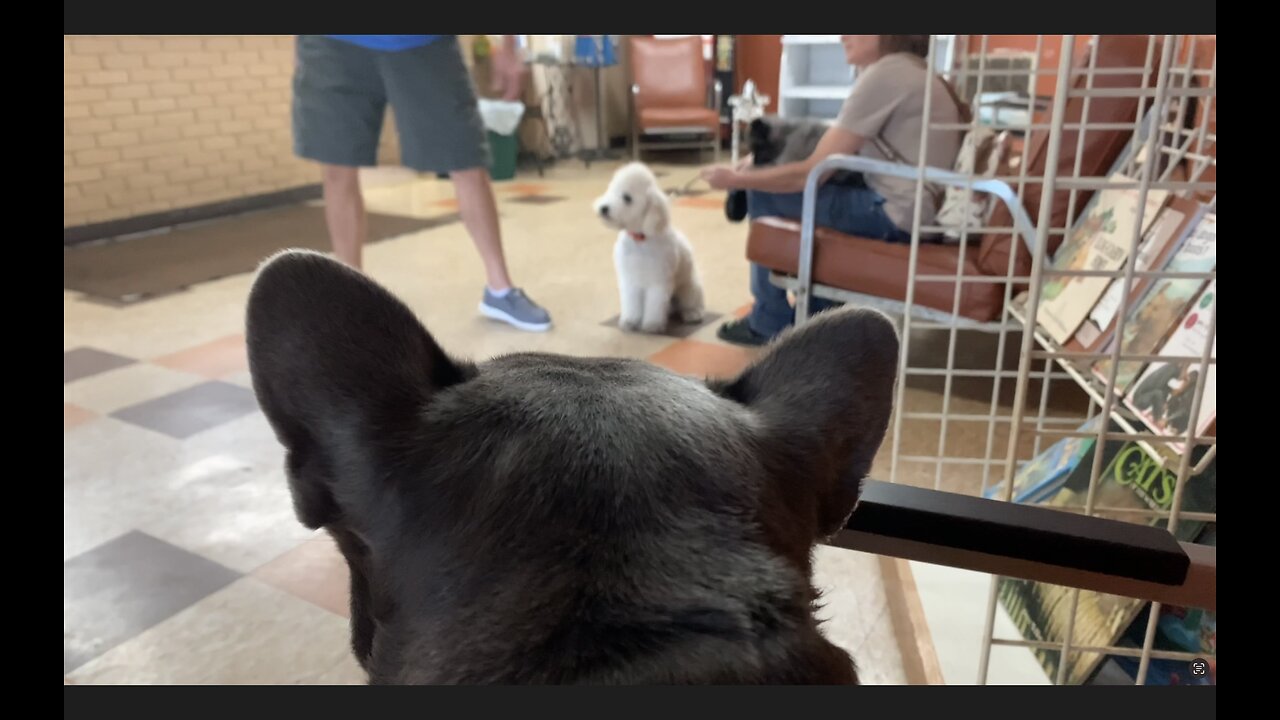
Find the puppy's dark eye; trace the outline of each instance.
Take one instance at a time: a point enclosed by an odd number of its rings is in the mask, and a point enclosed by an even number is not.
[[[632,196],[628,193],[624,193],[622,196],[624,203],[629,205],[632,201]]]

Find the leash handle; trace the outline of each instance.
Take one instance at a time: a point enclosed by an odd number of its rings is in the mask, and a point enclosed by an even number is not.
[[[683,185],[678,188],[666,191],[670,197],[678,197],[688,193],[692,185],[701,179],[700,175],[695,175]]]

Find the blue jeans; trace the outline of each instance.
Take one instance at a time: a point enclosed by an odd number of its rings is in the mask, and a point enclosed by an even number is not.
[[[910,242],[910,233],[899,229],[889,218],[883,209],[884,199],[871,188],[825,184],[819,187],[815,215],[816,225],[850,235],[902,243]],[[786,291],[769,283],[770,270],[753,263],[751,267],[751,290],[755,303],[747,319],[749,326],[755,333],[768,337],[776,336],[793,323],[795,311],[788,301]],[[750,218],[777,217],[800,220],[802,212],[802,193],[775,194],[758,191],[748,191],[748,213]],[[811,298],[809,306],[810,315],[839,304],[825,299]]]

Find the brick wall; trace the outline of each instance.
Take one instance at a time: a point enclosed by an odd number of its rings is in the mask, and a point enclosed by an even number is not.
[[[294,59],[294,36],[68,36],[64,38],[64,228],[208,204],[315,184],[320,178],[314,164],[293,157],[290,121],[291,82]],[[606,69],[606,131],[612,136],[626,136],[628,124],[625,42],[621,66]],[[595,147],[594,86],[590,72],[572,74],[578,128],[587,147]],[[400,154],[390,111],[379,148],[379,163],[396,164]],[[525,146],[542,148],[546,144],[540,128],[527,123],[520,136]],[[459,36],[468,62],[472,35]],[[536,105],[538,94],[531,89],[525,100]]]
[[[294,41],[292,36],[64,36],[64,228],[228,200],[318,183],[317,167],[292,155],[290,104]],[[394,162],[398,154],[390,120],[380,150],[380,160]]]

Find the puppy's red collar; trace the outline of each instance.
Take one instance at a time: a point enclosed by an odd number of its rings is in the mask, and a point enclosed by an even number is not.
[[[646,235],[642,233],[636,233],[628,231],[628,233],[633,240],[637,242],[644,242],[646,238]]]

